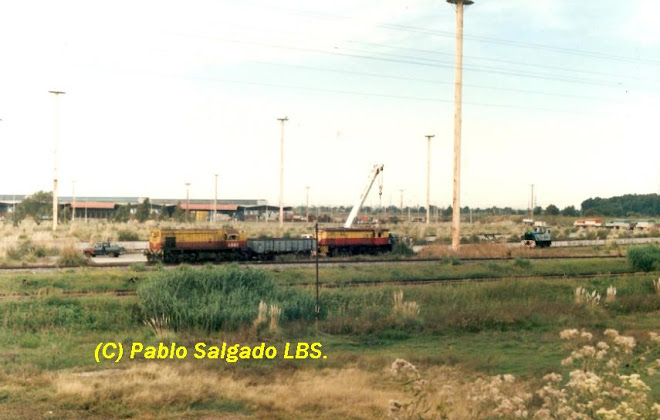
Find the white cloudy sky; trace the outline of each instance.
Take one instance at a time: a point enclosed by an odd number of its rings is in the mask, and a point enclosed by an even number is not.
[[[455,9],[442,0],[309,2],[297,0],[267,1],[74,1],[0,0],[0,141],[3,159],[0,168],[0,194],[23,194],[52,189],[55,102],[49,90],[67,91],[59,100],[59,176],[62,195],[69,195],[74,179],[78,196],[136,196],[158,198],[185,197],[185,182],[190,182],[191,198],[213,198],[214,173],[220,174],[220,198],[278,198],[280,117],[289,116],[285,131],[285,205],[302,204],[308,184],[312,204],[349,204],[358,196],[373,163],[385,164],[383,204],[398,204],[400,188],[408,205],[425,203],[426,134],[435,134],[432,151],[432,202],[443,207],[451,203]],[[462,180],[462,205],[527,207],[530,183],[536,185],[538,205],[577,206],[587,197],[657,192],[660,184],[660,24],[660,3],[653,0],[580,2],[548,0],[481,0],[467,9],[465,18]],[[373,193],[367,204],[377,205],[377,195]]]

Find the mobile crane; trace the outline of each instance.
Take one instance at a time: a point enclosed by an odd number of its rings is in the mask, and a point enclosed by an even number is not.
[[[351,228],[353,223],[366,199],[375,181],[379,174],[381,174],[381,180],[382,178],[382,172],[384,168],[384,164],[375,164],[370,173],[366,184],[360,196],[356,201],[344,225],[344,228],[347,229]],[[382,180],[379,186],[379,195],[382,196]]]

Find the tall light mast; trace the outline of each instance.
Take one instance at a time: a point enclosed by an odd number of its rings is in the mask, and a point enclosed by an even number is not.
[[[59,132],[59,120],[58,96],[66,93],[62,91],[49,91],[49,93],[53,94],[55,98],[54,127],[54,167],[53,190],[52,216],[53,220],[52,230],[54,231],[57,229],[58,217],[58,154]]]
[[[427,186],[426,191],[426,224],[429,225],[430,223],[430,166],[431,144],[431,140],[435,135],[426,135],[427,141],[427,178],[426,182]]]
[[[447,0],[447,2],[456,5],[456,55],[455,78],[455,109],[454,132],[454,167],[452,221],[451,231],[452,233],[452,249],[456,251],[460,248],[460,161],[461,139],[462,109],[462,84],[463,50],[463,17],[464,5],[470,5],[475,2],[471,0]]]
[[[282,228],[283,226],[283,186],[284,164],[284,123],[289,120],[287,116],[283,118],[277,118],[281,123],[281,131],[280,154],[280,180],[279,203],[279,227]]]

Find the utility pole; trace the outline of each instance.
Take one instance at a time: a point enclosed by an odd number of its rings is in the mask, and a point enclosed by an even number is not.
[[[427,141],[427,180],[426,203],[426,224],[429,225],[430,223],[430,167],[431,145],[431,140],[435,135],[426,135]]]
[[[53,94],[55,98],[54,127],[54,139],[55,143],[54,150],[54,168],[53,191],[53,196],[52,213],[53,221],[52,230],[56,232],[58,220],[58,142],[59,130],[58,121],[59,117],[58,102],[58,96],[66,93],[62,91],[49,91],[49,93]]]
[[[71,204],[72,214],[71,221],[74,222],[75,220],[75,180],[73,180],[72,183],[72,200]]]
[[[216,221],[217,207],[217,198],[218,178],[218,174],[214,174],[215,180],[215,189],[213,207],[213,212],[212,221],[214,225]]]
[[[460,247],[460,159],[461,141],[462,105],[462,72],[463,50],[463,17],[464,5],[470,5],[475,2],[471,0],[447,0],[447,2],[456,5],[456,56],[455,79],[455,109],[454,132],[454,166],[452,222],[451,230],[452,232],[452,250],[457,251]]]
[[[289,120],[287,116],[283,118],[277,118],[281,123],[280,161],[280,181],[279,204],[279,227],[282,228],[283,226],[283,186],[284,164],[284,123]]]
[[[403,219],[403,195],[404,189],[400,189],[400,212]]]
[[[318,230],[318,218],[315,227],[315,271],[316,275],[315,278],[316,294],[315,317],[315,321],[318,321],[320,311],[319,300],[319,253]]]
[[[185,183],[186,187],[186,222],[189,222],[189,214],[190,208],[189,210],[190,205],[189,196],[189,189],[190,183],[188,182]]]
[[[306,222],[309,222],[309,191],[310,187],[308,186],[305,187],[306,191]]]

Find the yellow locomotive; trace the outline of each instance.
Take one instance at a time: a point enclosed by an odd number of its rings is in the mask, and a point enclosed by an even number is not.
[[[361,254],[370,253],[372,254],[391,251],[393,245],[394,239],[388,229],[380,228],[326,228],[324,229],[319,229],[318,240],[319,254],[324,255],[331,256],[339,254]]]
[[[229,228],[222,228],[218,229],[157,229],[150,232],[149,245],[146,255],[149,262],[160,261],[169,262],[216,260],[216,261],[240,259],[247,246],[247,235],[245,231]]]

